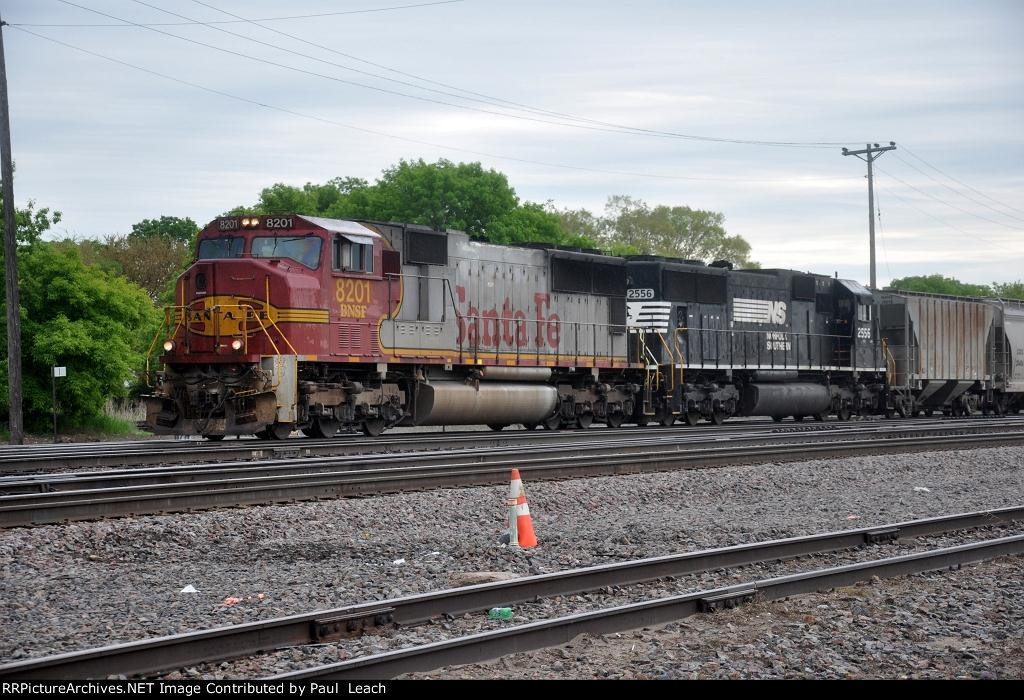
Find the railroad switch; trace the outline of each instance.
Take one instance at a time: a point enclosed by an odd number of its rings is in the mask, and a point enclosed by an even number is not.
[[[319,642],[360,636],[369,628],[379,627],[393,623],[394,607],[386,607],[365,611],[337,615],[313,620],[310,624],[310,634],[313,641]]]
[[[895,528],[880,529],[869,531],[864,533],[864,540],[866,544],[881,544],[894,542],[899,539],[900,528]]]
[[[753,601],[756,594],[756,589],[751,588],[726,592],[718,595],[700,598],[698,601],[698,611],[706,613],[714,612],[725,609],[731,609]]]

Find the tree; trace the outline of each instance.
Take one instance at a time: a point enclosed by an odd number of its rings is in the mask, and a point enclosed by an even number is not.
[[[351,196],[346,209],[356,217],[422,224],[438,230],[457,229],[473,235],[485,236],[489,225],[513,211],[520,203],[505,175],[493,170],[485,170],[480,163],[454,163],[444,159],[430,165],[421,159],[416,161],[403,161],[385,170],[373,186],[365,189],[365,196]]]
[[[958,296],[984,297],[1014,299],[1024,299],[1024,281],[1005,283],[994,282],[990,285],[962,282],[954,278],[937,274],[892,279],[887,288],[897,290],[949,295]]]
[[[59,401],[64,417],[74,424],[99,415],[107,398],[125,395],[125,387],[142,367],[145,351],[156,330],[158,314],[143,291],[125,279],[83,263],[76,248],[59,244],[38,242],[19,256],[20,294],[22,318],[25,417],[29,429],[44,429],[49,423],[52,406],[50,371],[53,365],[67,366],[69,374],[59,387]],[[2,379],[4,387],[3,406],[6,411],[6,368],[5,364]]]
[[[440,230],[451,228],[464,231],[472,236],[500,243],[536,242],[593,247],[596,241],[568,231],[559,224],[558,216],[550,207],[534,203],[522,203],[504,174],[484,168],[480,163],[455,163],[443,159],[432,164],[422,160],[402,161],[382,172],[381,177],[372,185],[360,178],[338,177],[323,184],[307,183],[301,187],[278,183],[261,191],[259,199],[254,205],[237,207],[226,213],[233,215],[298,213],[336,218],[393,221],[421,224]]]
[[[145,290],[153,302],[170,301],[167,293],[174,281],[191,260],[193,255],[194,243],[158,236],[142,238],[131,235],[113,235],[101,242],[88,240],[79,242],[65,241],[61,245],[76,244],[84,263],[96,265],[107,272],[120,275]]]
[[[992,283],[994,293],[998,298],[1013,299],[1019,299],[1024,300],[1024,281],[1020,280],[1010,283]]]
[[[161,239],[190,245],[194,240],[199,230],[198,226],[192,219],[169,216],[162,216],[158,219],[146,219],[133,225],[132,232],[129,237],[135,239],[150,240]]]
[[[623,195],[610,196],[606,204],[604,216],[599,217],[584,209],[557,212],[563,226],[569,230],[596,237],[607,251],[617,255],[650,254],[709,262],[716,260],[728,260],[741,267],[755,267],[756,263],[750,260],[750,244],[740,236],[728,234],[724,227],[724,215],[718,212],[694,209],[686,206],[673,206],[659,205],[652,207],[642,200]]]
[[[893,279],[887,287],[898,290],[960,296],[989,297],[993,296],[993,290],[986,285],[978,284],[964,283],[954,278],[948,278],[936,273],[931,275],[919,276],[911,276],[903,278]]]
[[[490,242],[505,244],[540,242],[556,245],[589,248],[596,248],[596,241],[591,238],[570,233],[562,226],[558,216],[541,204],[527,202],[510,211],[488,225],[483,237]]]

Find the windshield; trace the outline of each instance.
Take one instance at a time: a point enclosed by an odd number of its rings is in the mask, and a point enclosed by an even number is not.
[[[253,239],[251,246],[251,256],[263,258],[289,258],[315,270],[319,265],[322,240],[315,236],[305,236],[303,237],[258,237]]]
[[[238,237],[222,237],[220,238],[208,239],[200,241],[198,255],[199,259],[224,258],[236,258],[242,256],[244,247],[244,238]]]

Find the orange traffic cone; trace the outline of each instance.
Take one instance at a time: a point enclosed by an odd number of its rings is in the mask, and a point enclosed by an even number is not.
[[[525,492],[518,469],[512,469],[510,488],[508,503],[509,507],[509,547],[531,548],[537,546],[538,542],[533,527]]]

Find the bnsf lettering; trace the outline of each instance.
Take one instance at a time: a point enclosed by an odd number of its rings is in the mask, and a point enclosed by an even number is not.
[[[339,303],[339,311],[342,317],[357,318],[366,318],[368,305],[371,300],[371,288],[369,280],[360,280],[348,278],[341,278],[336,281],[336,298]]]
[[[560,342],[560,316],[550,312],[550,294],[539,292],[534,294],[534,318],[528,322],[526,311],[514,309],[509,298],[504,299],[500,313],[497,308],[480,310],[471,304],[467,304],[467,291],[465,287],[456,285],[456,290],[460,311],[458,322],[458,342],[465,342],[472,346],[493,347],[526,347],[532,343],[536,348],[550,347],[557,348]]]

